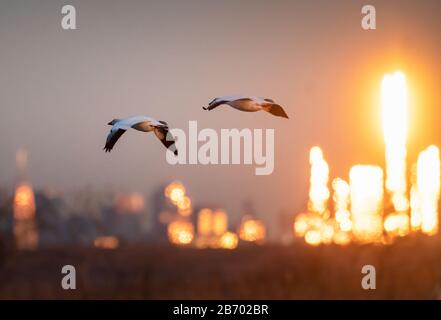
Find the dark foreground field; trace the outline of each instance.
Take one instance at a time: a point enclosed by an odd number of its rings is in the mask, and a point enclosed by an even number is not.
[[[0,266],[0,299],[40,299],[44,298],[107,299],[344,299],[431,299],[437,297],[438,285],[441,275],[441,244],[439,238],[410,238],[390,246],[352,246],[345,248],[331,246],[315,248],[307,247],[301,244],[284,247],[280,246],[244,247],[234,251],[182,249],[168,247],[130,246],[111,251],[88,248],[68,248],[46,249],[34,252],[16,252],[7,254]],[[366,264],[375,265],[377,272],[377,290],[364,291],[361,287],[361,267]],[[76,266],[77,289],[69,291],[61,289],[61,267],[67,264]]]

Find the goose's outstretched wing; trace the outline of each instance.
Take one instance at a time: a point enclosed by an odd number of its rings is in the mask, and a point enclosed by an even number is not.
[[[110,152],[113,148],[115,144],[118,140],[126,131],[125,129],[117,128],[112,128],[109,133],[107,137],[106,143],[103,149],[104,150],[107,152]]]
[[[154,128],[154,132],[155,134],[165,147],[171,151],[177,156],[178,155],[178,151],[176,147],[174,139],[172,135],[169,131],[168,127],[164,125],[165,126],[158,126]]]

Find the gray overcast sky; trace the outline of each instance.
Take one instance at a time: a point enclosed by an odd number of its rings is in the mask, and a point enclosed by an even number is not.
[[[384,73],[400,68],[407,74],[412,91],[410,149],[409,159],[413,162],[418,152],[432,142],[440,145],[440,61],[441,1],[368,1],[377,8],[377,31],[363,31],[360,26],[362,1],[260,1],[256,0],[226,1],[189,0],[177,1],[24,1],[0,0],[0,185],[11,187],[14,180],[14,155],[17,148],[23,146],[29,150],[31,181],[37,187],[51,186],[62,189],[84,186],[150,193],[161,183],[174,179],[183,180],[195,202],[219,204],[237,215],[246,199],[252,201],[260,216],[269,218],[282,210],[296,212],[305,209],[309,178],[308,149],[317,144],[323,148],[333,176],[347,177],[350,166],[359,163],[383,164],[383,147],[380,127],[378,98],[379,84]],[[188,120],[198,120],[200,128],[274,128],[276,141],[275,170],[271,176],[255,176],[253,166],[171,166],[166,163],[162,147],[156,139],[133,131],[125,135],[110,155],[102,151],[110,119],[142,113],[165,120],[173,127],[188,128]],[[201,107],[217,95],[247,94],[271,97],[284,105],[291,119],[276,118],[264,113],[243,113],[227,108],[204,113]],[[76,7],[78,31],[61,30],[61,6],[69,3]]]

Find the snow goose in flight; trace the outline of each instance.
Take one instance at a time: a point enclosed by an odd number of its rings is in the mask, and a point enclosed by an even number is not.
[[[144,116],[135,116],[124,119],[114,119],[107,124],[112,126],[112,127],[107,137],[106,143],[103,149],[107,152],[111,151],[118,140],[127,130],[131,128],[143,132],[149,132],[154,131],[155,134],[165,147],[169,149],[176,155],[178,154],[175,143],[172,136],[169,132],[168,124],[164,121],[156,120],[152,118]]]
[[[280,105],[275,103],[272,99],[263,98],[252,96],[225,96],[216,98],[209,103],[208,107],[203,107],[204,110],[211,110],[221,105],[228,105],[236,109],[247,112],[253,112],[263,110],[268,112],[276,116],[287,118],[289,117],[284,110]]]

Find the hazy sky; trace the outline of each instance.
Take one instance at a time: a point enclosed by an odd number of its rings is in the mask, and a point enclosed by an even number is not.
[[[68,189],[89,185],[97,189],[140,191],[148,195],[160,184],[175,179],[183,181],[195,202],[223,206],[237,216],[246,201],[252,201],[259,216],[269,218],[284,210],[295,213],[306,208],[309,175],[308,150],[316,144],[322,147],[331,169],[331,175],[347,179],[350,166],[359,163],[383,164],[383,148],[379,112],[379,85],[383,74],[399,68],[407,74],[411,93],[410,161],[414,162],[419,151],[431,143],[441,144],[440,116],[441,50],[440,1],[293,1],[259,1],[255,0],[227,1],[192,0],[158,1],[14,1],[0,0],[0,185],[11,188],[14,181],[14,158],[17,147],[25,147],[29,151],[30,179],[35,186]],[[132,131],[123,136],[112,153],[106,154],[102,150],[109,127],[105,124],[112,118],[143,114],[167,121],[171,127],[187,129],[189,120],[197,120],[200,128],[275,128],[275,170],[271,176],[254,176],[254,166],[171,166],[166,162],[163,148],[155,137]],[[221,108],[206,113],[200,108],[218,95],[246,94],[270,97],[283,104],[291,120],[273,117],[266,113],[242,113],[230,108]],[[362,5],[374,4],[377,10],[377,31],[363,31],[360,26]],[[66,3],[76,7],[78,31],[66,31],[61,28],[61,8]]]

